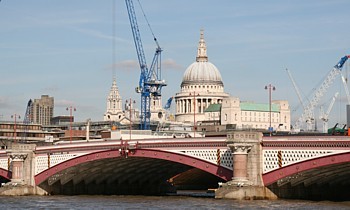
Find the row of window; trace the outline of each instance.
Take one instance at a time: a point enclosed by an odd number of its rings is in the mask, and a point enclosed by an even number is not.
[[[259,116],[259,118],[255,118],[254,116],[254,118],[250,117],[249,118],[245,117],[241,117],[241,121],[248,122],[270,122],[270,118],[268,115],[267,118],[262,118],[262,120]],[[274,123],[278,123],[280,122],[279,115],[277,115],[274,119],[272,115],[272,117],[271,122]],[[226,121],[228,120],[228,116],[226,113],[224,116],[224,120]],[[284,123],[287,123],[287,116],[284,116],[284,120],[283,118]],[[237,121],[237,114],[235,114],[234,117],[234,121]],[[259,114],[260,116],[260,113]]]
[[[254,113],[254,116],[263,117],[268,116],[268,117],[270,116],[270,112],[258,112],[254,111],[256,112],[248,111],[243,111],[242,114],[246,116],[249,116],[247,115],[252,116]],[[275,113],[271,112],[271,117],[279,117],[279,113]]]
[[[48,134],[42,133],[26,133],[26,137],[32,137],[43,138]],[[14,137],[14,132],[0,132],[0,136],[5,137]],[[21,138],[23,135],[23,133],[16,133],[16,137],[19,138]]]
[[[210,85],[197,85],[199,86],[195,85],[194,86],[192,85],[188,86],[184,86],[183,90],[184,89],[195,89],[200,88],[198,89],[203,88],[205,88],[210,89],[208,88],[213,89],[219,89],[222,87],[220,86],[214,85],[208,86]]]
[[[16,124],[16,129],[21,130],[25,129],[24,128],[24,126],[26,130],[41,130],[41,126],[39,125],[28,125],[26,126],[22,124]],[[0,124],[0,129],[9,129],[14,130],[14,128],[15,124]]]

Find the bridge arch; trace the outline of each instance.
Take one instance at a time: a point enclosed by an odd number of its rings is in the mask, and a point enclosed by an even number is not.
[[[148,149],[136,149],[134,150],[130,150],[127,157],[123,156],[123,154],[118,150],[112,150],[100,151],[93,153],[88,154],[71,159],[56,165],[40,173],[35,176],[35,181],[36,185],[40,185],[51,177],[68,170],[79,165],[84,164],[90,163],[94,161],[123,158],[127,159],[136,158],[141,158],[156,159],[164,161],[171,162],[186,166],[190,168],[196,168],[213,175],[225,181],[231,180],[232,176],[232,171],[224,167],[216,165],[216,164],[183,154],[167,151],[163,151]]]
[[[263,174],[263,180],[265,186],[269,186],[279,181],[284,179],[286,180],[290,178],[295,178],[299,176],[299,180],[303,180],[301,175],[305,176],[304,180],[305,180],[311,177],[316,181],[315,176],[317,176],[317,170],[322,170],[327,172],[331,172],[335,168],[331,166],[343,166],[343,172],[350,174],[350,151],[347,152],[334,154],[326,156],[320,157],[289,165],[273,171]],[[308,173],[308,176],[305,174]]]
[[[13,174],[9,171],[2,168],[0,168],[0,176],[1,178],[9,181],[11,179],[12,175],[10,174]]]

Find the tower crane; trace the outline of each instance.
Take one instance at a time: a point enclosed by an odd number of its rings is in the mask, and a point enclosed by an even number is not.
[[[342,81],[344,87],[347,99],[347,104],[350,105],[350,95],[349,90],[347,85],[346,80],[343,74],[341,73],[340,72]]]
[[[330,112],[332,109],[336,99],[340,93],[336,92],[331,101],[326,112],[324,112],[322,107],[321,106],[321,111],[320,118],[323,122],[323,133],[327,133],[328,131],[328,122],[329,118],[328,117],[330,113]]]
[[[315,92],[312,98],[308,104],[305,108],[302,114],[295,123],[293,127],[293,132],[299,132],[301,128],[302,123],[306,122],[307,124],[307,130],[311,130],[312,126],[312,122],[313,114],[314,108],[316,107],[320,100],[327,91],[330,86],[334,81],[337,75],[340,73],[343,66],[350,56],[350,55],[343,56],[340,60],[327,75],[325,80],[323,81],[321,85]]]
[[[294,88],[297,94],[299,101],[303,108],[304,109],[305,109],[305,105],[304,103],[298,87],[295,82],[294,79],[291,74],[289,70],[287,69],[285,70],[287,71],[289,78],[290,78]]]
[[[166,105],[164,107],[165,110],[169,110],[171,106],[171,104],[173,100],[174,97],[172,97],[174,96],[170,97],[167,101]]]
[[[157,99],[161,98],[161,93],[162,87],[167,85],[165,80],[161,80],[161,54],[162,50],[157,40],[152,32],[154,40],[157,46],[150,68],[147,67],[147,65],[140,34],[134,7],[132,0],[125,0],[126,5],[130,22],[132,32],[138,58],[140,69],[141,70],[138,87],[136,87],[136,92],[141,94],[141,119],[140,126],[141,130],[150,130],[150,121],[151,115],[150,106],[152,98]],[[149,28],[151,26],[148,24]],[[146,18],[147,24],[148,22]]]
[[[23,121],[24,131],[22,137],[22,142],[24,142],[24,144],[27,140],[28,126],[29,122],[30,124],[30,120],[32,113],[32,100],[30,99],[27,104],[27,106]]]

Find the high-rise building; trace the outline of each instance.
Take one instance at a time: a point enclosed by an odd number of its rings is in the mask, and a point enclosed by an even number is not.
[[[41,99],[34,99],[34,100],[31,106],[31,115],[29,116],[30,122],[37,124],[48,125],[52,124],[51,123],[51,118],[53,117],[54,109],[54,99],[53,97],[49,97],[49,95],[43,95],[42,94]]]

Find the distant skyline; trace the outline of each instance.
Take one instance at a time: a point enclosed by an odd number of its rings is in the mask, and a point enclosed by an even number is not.
[[[240,0],[236,1],[226,0],[218,1],[202,0],[184,1],[139,0],[162,49],[163,66],[162,77],[168,82],[168,86],[163,88],[163,106],[169,97],[179,92],[183,74],[188,66],[195,61],[200,32],[203,28],[208,51],[208,58],[220,71],[226,92],[245,101],[253,101],[257,103],[268,103],[268,92],[264,89],[265,85],[272,84],[277,88],[272,94],[273,100],[288,100],[291,107],[292,123],[301,113],[300,103],[285,68],[290,70],[304,97],[311,97],[312,91],[320,85],[326,75],[343,56],[350,53],[350,30],[348,26],[350,1],[343,0],[247,1]],[[49,95],[55,98],[54,116],[70,114],[65,108],[72,105],[77,109],[74,113],[75,121],[84,121],[89,118],[95,121],[102,120],[106,109],[106,98],[112,85],[113,69],[115,69],[118,88],[124,102],[131,98],[137,101],[136,107],[140,107],[140,95],[135,92],[135,88],[138,84],[140,72],[126,8],[124,0],[109,0],[105,1],[91,0],[61,1],[34,0],[30,1],[4,0],[0,2],[0,73],[0,120],[10,121],[13,114],[24,115],[28,100],[39,98],[43,95]],[[340,92],[332,111],[329,126],[345,123],[346,94],[338,77],[320,103],[326,110],[335,92]],[[150,65],[156,47],[149,29],[144,19],[137,0],[133,0],[148,65]],[[349,77],[350,65],[349,60],[343,68],[345,76]],[[115,57],[113,58],[113,37],[115,44]],[[320,120],[317,126],[321,129],[322,124]],[[315,111],[318,117],[319,106]],[[112,31],[115,20],[115,32]]]

